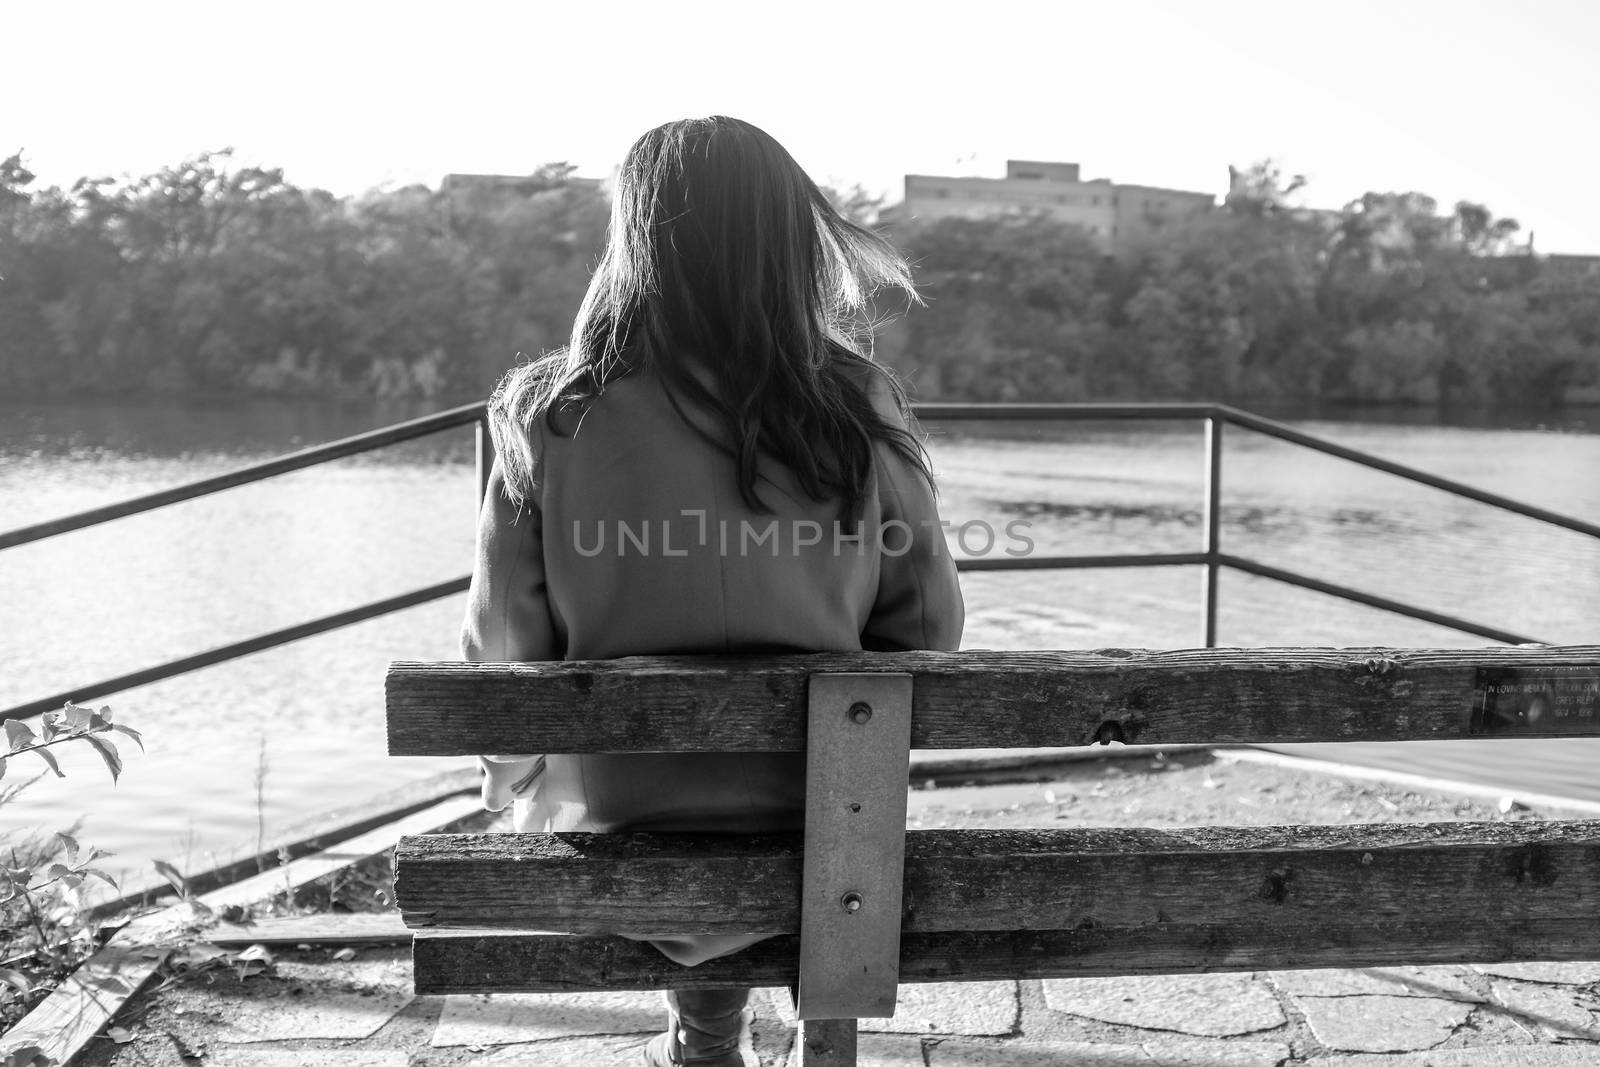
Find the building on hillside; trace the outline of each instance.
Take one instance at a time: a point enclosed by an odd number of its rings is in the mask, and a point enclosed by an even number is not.
[[[904,201],[893,209],[892,217],[931,220],[954,217],[983,218],[1012,213],[1039,213],[1079,226],[1104,250],[1115,255],[1167,222],[1212,210],[1216,197],[1207,193],[1116,183],[1104,178],[1083,181],[1078,163],[1008,160],[1005,178],[905,175]]]
[[[1551,282],[1564,288],[1600,289],[1600,255],[1551,253],[1538,255],[1541,274]]]

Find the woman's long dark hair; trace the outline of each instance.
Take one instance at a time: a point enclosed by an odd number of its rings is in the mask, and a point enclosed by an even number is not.
[[[490,403],[490,425],[510,496],[519,503],[532,487],[536,460],[529,435],[541,418],[554,433],[557,410],[591,401],[613,380],[642,367],[656,371],[673,399],[684,396],[714,413],[724,440],[702,434],[735,458],[740,495],[756,511],[766,511],[756,493],[758,448],[792,469],[812,499],[842,498],[842,513],[856,515],[872,466],[872,440],[884,440],[932,481],[925,452],[916,436],[882,419],[867,397],[868,376],[878,375],[903,414],[909,417],[904,393],[891,374],[856,348],[856,337],[870,334],[863,312],[866,297],[881,285],[897,286],[916,299],[907,263],[885,239],[843,217],[776,139],[747,122],[717,116],[668,123],[647,133],[633,145],[618,176],[606,246],[575,322],[569,347],[513,369],[500,383]],[[708,371],[716,387],[708,388],[690,371],[691,362]]]

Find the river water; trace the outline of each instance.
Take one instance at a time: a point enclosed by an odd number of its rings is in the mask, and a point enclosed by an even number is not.
[[[471,563],[475,490],[469,428],[372,456],[356,457],[0,553],[0,708],[464,574]],[[116,787],[88,750],[65,754],[65,780],[41,780],[0,811],[1,828],[59,829],[83,817],[82,838],[118,852],[116,863],[139,872],[157,857],[194,871],[252,852],[258,836],[462,761],[391,759],[384,754],[381,685],[388,660],[454,658],[460,595],[95,702],[145,732],[148,754],[131,753]],[[1551,642],[1595,643],[1600,633],[1600,542],[1230,427],[1227,434],[1221,540],[1226,551]],[[1020,531],[1040,554],[1198,551],[1204,458],[1199,424],[930,424],[943,513],[974,554],[1022,548],[1003,531]],[[424,412],[408,406],[255,401],[208,405],[0,405],[0,530],[161,489]],[[1203,642],[1198,568],[965,574],[968,648],[1193,647]],[[1594,522],[1600,521],[1600,418],[1593,413],[1550,422],[1506,416],[1445,424],[1422,417],[1288,420],[1330,440]],[[1219,644],[1471,647],[1489,641],[1251,577],[1229,573],[1222,576]],[[1600,747],[1569,741],[1496,747],[1487,765],[1514,763],[1551,790],[1600,797],[1594,782]],[[990,548],[980,530],[1002,532]]]

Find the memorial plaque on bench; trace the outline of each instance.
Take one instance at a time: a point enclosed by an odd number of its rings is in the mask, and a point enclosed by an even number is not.
[[[1477,670],[1469,730],[1472,735],[1518,736],[1593,735],[1600,726],[1600,663],[1592,666],[1482,667]]]

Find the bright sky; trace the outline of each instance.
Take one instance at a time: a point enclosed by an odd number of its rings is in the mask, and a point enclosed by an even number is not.
[[[69,5],[2,0],[4,32],[0,152],[19,150],[45,183],[150,172],[208,149],[235,146],[239,161],[285,167],[289,180],[346,194],[388,184],[437,183],[445,172],[527,173],[546,161],[573,161],[582,175],[605,176],[640,132],[671,118],[722,112],[750,120],[775,135],[818,180],[864,184],[899,198],[904,173],[1002,175],[1007,157],[1081,162],[1085,177],[1224,193],[1228,167],[1271,157],[1310,180],[1304,203],[1335,208],[1367,191],[1425,191],[1446,207],[1466,198],[1521,221],[1541,252],[1600,252],[1600,2],[1592,0],[1080,0],[888,3],[659,0],[650,3],[292,0],[263,4],[81,0]]]

